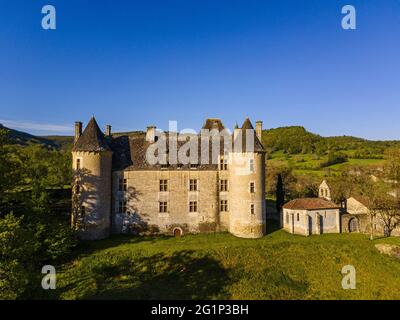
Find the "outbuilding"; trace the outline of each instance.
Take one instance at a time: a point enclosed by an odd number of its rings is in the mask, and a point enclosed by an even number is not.
[[[322,198],[301,198],[290,201],[283,206],[282,213],[282,227],[287,231],[294,234],[298,234],[307,236],[315,234],[332,233],[341,233],[340,222],[340,206],[329,200]]]

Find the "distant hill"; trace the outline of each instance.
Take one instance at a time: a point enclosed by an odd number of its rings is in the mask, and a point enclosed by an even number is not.
[[[271,153],[279,151],[289,154],[325,154],[329,152],[342,151],[353,151],[353,156],[362,158],[381,157],[386,149],[390,147],[400,147],[400,141],[373,141],[350,136],[323,137],[317,134],[311,133],[301,126],[290,126],[273,129],[263,130],[263,143],[266,149]]]
[[[60,136],[54,135],[56,136],[42,136],[41,138],[51,141],[59,148],[62,149],[71,149],[73,145],[74,139],[74,137],[72,136]]]
[[[8,131],[8,135],[9,141],[13,144],[21,145],[24,146],[30,144],[39,144],[50,147],[57,147],[57,145],[52,141],[43,137],[39,137],[20,131],[13,129],[8,128],[0,124],[0,129],[4,129]]]
[[[263,143],[268,153],[281,152],[288,154],[316,154],[321,155],[326,154],[332,151],[340,151],[351,152],[352,157],[365,159],[372,158],[381,158],[387,148],[392,147],[400,147],[400,141],[375,141],[349,136],[343,136],[323,137],[317,134],[307,131],[303,126],[289,126],[263,130]],[[30,144],[40,144],[49,147],[58,149],[69,150],[73,144],[73,136],[35,136],[18,130],[7,128],[0,124],[0,128],[8,129],[11,143],[24,146]],[[125,133],[113,133],[117,136]]]

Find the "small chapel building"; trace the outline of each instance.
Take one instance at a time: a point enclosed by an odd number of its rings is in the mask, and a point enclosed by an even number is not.
[[[317,235],[325,233],[341,233],[340,212],[340,206],[331,201],[331,192],[325,179],[319,187],[319,198],[303,198],[291,200],[283,206],[281,222],[283,229],[290,233],[303,235],[307,236],[312,235]]]

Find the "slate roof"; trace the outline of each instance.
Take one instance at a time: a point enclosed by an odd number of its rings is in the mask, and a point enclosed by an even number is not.
[[[162,170],[162,165],[158,163],[153,165],[148,162],[146,158],[146,154],[148,147],[152,144],[146,140],[146,133],[144,132],[127,135],[121,135],[112,139],[111,145],[113,152],[113,168],[116,170]],[[199,163],[196,168],[199,170],[215,170],[218,168],[218,164],[214,164],[210,163],[204,164]],[[190,169],[191,165],[189,164],[168,164],[168,170],[178,169]],[[200,136],[198,136],[198,155],[199,153],[198,161],[201,162],[201,145]],[[169,132],[165,133],[166,141],[166,149],[169,150]],[[177,149],[178,149],[187,142],[185,141],[177,141]],[[212,154],[211,142],[209,145],[209,158],[211,163]],[[221,140],[220,151],[220,155],[223,151],[223,143]]]
[[[82,134],[76,142],[73,147],[72,151],[86,151],[91,152],[112,151],[107,140],[103,133],[100,129],[94,117],[92,117],[89,122]]]
[[[284,209],[303,210],[307,210],[328,209],[336,209],[341,207],[339,206],[333,202],[322,198],[301,198],[299,199],[295,199],[290,201],[283,206]]]
[[[162,164],[150,165],[146,159],[146,152],[151,143],[146,140],[146,133],[141,131],[137,131],[125,133],[114,133],[110,139],[104,136],[97,124],[94,118],[92,118],[85,129],[81,136],[73,147],[73,151],[100,151],[109,150],[113,151],[113,170],[162,170]],[[226,129],[220,119],[211,118],[206,120],[202,128],[211,130],[216,129],[220,130]],[[197,170],[217,170],[219,164],[204,164],[198,163]],[[256,152],[265,152],[263,147],[254,132],[255,140],[254,147]],[[182,165],[175,165],[169,164],[167,170],[180,169],[191,169],[190,164]],[[198,145],[199,163],[201,159],[201,139],[200,135],[195,135],[198,139]],[[209,158],[211,163],[212,155],[212,144],[210,139],[209,148]],[[169,132],[165,132],[167,149],[169,149]],[[177,147],[178,151],[182,145],[186,144],[186,141],[177,141]],[[252,127],[250,120],[246,119],[244,124],[246,128]],[[224,148],[224,142],[221,138],[220,151],[222,155]],[[243,139],[244,147],[242,150],[245,151],[245,139]],[[244,138],[246,131],[243,130]]]

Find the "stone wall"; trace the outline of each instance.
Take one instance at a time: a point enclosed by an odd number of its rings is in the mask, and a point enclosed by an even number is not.
[[[218,175],[218,171],[205,171],[193,169],[195,170],[135,171],[114,172],[113,196],[114,212],[114,224],[113,231],[117,233],[122,232],[122,227],[121,220],[117,215],[120,200],[126,199],[127,203],[127,211],[137,217],[134,221],[138,224],[143,224],[149,226],[158,226],[159,232],[173,235],[173,228],[181,228],[184,233],[211,232],[218,230],[219,226],[218,201],[218,184],[217,179]],[[127,191],[119,191],[119,177],[127,178]],[[198,179],[198,191],[189,191],[189,179]],[[159,201],[168,202],[168,212],[163,213],[159,212]],[[198,208],[197,212],[189,212],[189,201],[197,201]],[[160,179],[164,179],[168,181],[168,191],[160,191]]]

